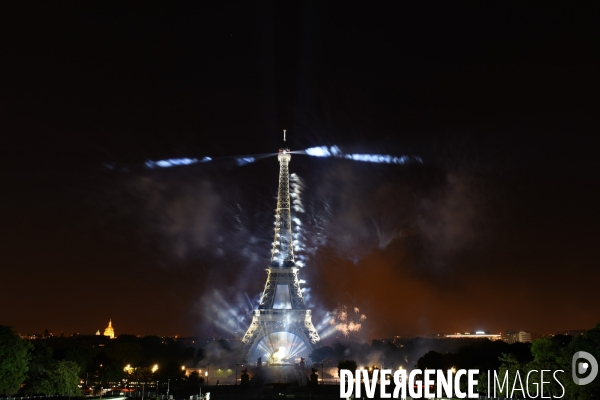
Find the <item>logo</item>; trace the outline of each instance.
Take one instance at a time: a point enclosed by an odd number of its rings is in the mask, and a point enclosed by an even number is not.
[[[572,377],[575,384],[580,385],[586,385],[592,382],[596,377],[598,373],[598,362],[591,354],[584,351],[579,351],[574,354],[572,360]],[[589,375],[584,378],[579,378],[578,375],[582,375],[588,373],[589,370]],[[581,359],[585,359],[587,362],[577,362]]]

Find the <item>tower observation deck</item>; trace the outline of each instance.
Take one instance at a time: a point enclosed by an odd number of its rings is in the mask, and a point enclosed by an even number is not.
[[[303,299],[298,278],[299,268],[295,266],[290,204],[289,173],[289,165],[291,158],[290,149],[284,148],[279,150],[278,159],[280,165],[278,194],[273,244],[270,265],[267,269],[267,279],[258,308],[253,311],[252,321],[242,340],[242,350],[245,357],[249,360],[260,357],[273,363],[285,363],[301,356],[306,357],[312,350],[321,346],[320,338],[312,322],[311,310],[307,309]]]

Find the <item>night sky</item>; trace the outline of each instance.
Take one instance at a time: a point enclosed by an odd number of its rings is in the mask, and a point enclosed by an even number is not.
[[[276,202],[278,163],[273,156],[239,167],[234,157],[277,152],[283,129],[287,129],[291,150],[337,145],[346,153],[421,156],[423,164],[391,165],[293,155],[290,168],[303,179],[303,220],[306,264],[301,272],[317,322],[337,306],[358,307],[368,318],[356,340],[435,332],[524,330],[541,333],[590,328],[600,320],[598,233],[600,196],[597,160],[600,104],[599,9],[590,5],[553,2],[523,4],[503,2],[384,3],[248,2],[203,4],[128,2],[23,2],[4,7],[2,18],[0,110],[0,228],[0,322],[24,333],[94,333],[112,318],[116,333],[239,336],[247,327],[248,315],[265,283]],[[145,169],[145,160],[213,157],[212,163],[165,169]]]

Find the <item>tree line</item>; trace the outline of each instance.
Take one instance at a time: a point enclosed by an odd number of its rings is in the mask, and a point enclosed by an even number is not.
[[[202,384],[203,378],[197,374],[186,377],[182,365],[195,366],[212,362],[228,363],[235,366],[241,356],[224,341],[216,341],[204,349],[187,346],[178,340],[153,336],[139,337],[124,334],[112,340],[103,336],[87,336],[67,338],[52,337],[31,341],[22,340],[10,327],[0,325],[0,395],[30,394],[78,396],[82,394],[80,387],[82,381],[94,385],[107,387],[108,383],[121,382],[125,379],[131,382],[153,382],[170,380],[171,391]],[[562,370],[561,381],[565,389],[554,381],[544,386],[544,396],[560,396],[563,390],[565,399],[600,399],[600,376],[586,386],[576,385],[571,378],[573,355],[579,351],[589,352],[600,362],[600,321],[595,327],[576,337],[561,335],[539,338],[531,344],[521,343],[508,344],[502,341],[491,341],[487,339],[412,339],[374,340],[370,343],[337,343],[314,350],[309,356],[314,363],[324,363],[348,370],[364,367],[392,369],[403,368],[409,370],[414,368],[439,370],[480,369],[479,392],[487,395],[487,371],[496,371],[501,378],[507,373],[512,388],[516,379],[522,379],[529,371],[550,370]],[[505,389],[498,392],[504,397],[522,397],[521,392],[511,393]],[[535,374],[529,381],[530,388],[539,382],[540,374]]]
[[[596,360],[600,360],[600,321],[595,327],[578,336],[560,335],[539,338],[531,344],[516,343],[512,345],[499,341],[492,342],[486,339],[482,339],[462,347],[455,353],[443,353],[431,351],[422,356],[416,364],[420,370],[431,369],[445,371],[452,368],[461,369],[480,369],[478,390],[482,395],[493,394],[494,375],[498,377],[496,388],[497,397],[517,398],[536,397],[571,399],[600,399],[600,378],[597,378],[588,385],[577,385],[572,378],[572,363],[575,353],[582,351],[590,353]],[[541,370],[552,372],[545,375],[542,393]],[[557,373],[558,381],[553,378],[554,371],[563,371]],[[490,370],[490,384],[488,389],[488,374]],[[507,384],[503,384],[505,379]]]
[[[18,393],[29,394],[77,396],[82,394],[80,386],[102,386],[107,387],[109,383],[121,382],[125,379],[131,382],[165,382],[169,378],[172,389],[184,384],[197,385],[203,383],[203,378],[196,373],[186,377],[182,366],[195,366],[206,357],[205,349],[186,346],[181,342],[173,339],[153,336],[138,337],[133,335],[121,335],[112,340],[104,336],[52,337],[30,341],[22,340],[9,326],[0,326],[0,395],[12,396]],[[214,345],[226,352],[231,350],[226,341],[219,341]]]
[[[532,343],[517,343],[509,344],[501,340],[493,341],[486,339],[468,339],[458,342],[454,339],[442,340],[438,339],[420,340],[413,339],[403,342],[408,344],[408,349],[403,345],[399,346],[390,341],[386,342],[374,341],[372,345],[351,343],[318,349],[311,355],[323,362],[338,360],[338,372],[342,369],[354,370],[361,367],[367,369],[370,377],[374,369],[398,369],[398,368],[442,371],[479,369],[477,392],[484,396],[511,398],[560,398],[566,400],[600,399],[600,376],[587,385],[577,385],[572,378],[573,358],[578,351],[585,351],[600,362],[600,321],[595,327],[578,336],[560,335],[539,338]],[[414,362],[415,342],[447,349],[458,344],[453,351],[429,350]],[[462,393],[467,391],[467,376],[461,376],[460,386]],[[493,391],[494,375],[498,377],[495,396]],[[554,371],[563,371],[557,373],[558,381],[553,378]],[[545,377],[539,373],[543,370],[548,371]],[[488,370],[490,375],[490,384],[488,388]]]

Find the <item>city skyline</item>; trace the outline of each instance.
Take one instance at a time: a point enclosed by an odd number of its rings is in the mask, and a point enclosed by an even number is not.
[[[66,338],[70,337],[87,336],[107,336],[113,338],[123,335],[133,335],[138,337],[149,336],[167,337],[175,339],[205,339],[218,340],[220,339],[241,341],[243,335],[239,336],[233,335],[229,336],[216,332],[208,336],[187,336],[175,335],[169,336],[165,335],[145,334],[139,334],[131,332],[115,332],[111,319],[107,328],[103,329],[98,329],[95,333],[91,332],[76,332],[52,331],[46,328],[42,331],[30,332],[23,332],[15,331],[23,338],[32,339],[39,339],[49,337],[62,337]],[[464,330],[456,332],[430,332],[414,335],[410,335],[399,333],[378,338],[372,338],[378,340],[412,339],[417,338],[446,338],[450,336],[470,335],[474,337],[479,334],[483,338],[488,337],[485,335],[503,335],[526,333],[538,337],[552,335],[567,335],[574,336],[582,334],[586,329],[577,329],[561,330],[553,332],[531,332],[520,329],[509,328],[502,331],[472,330]],[[329,338],[328,342],[335,342],[337,338]],[[111,337],[111,331],[114,336]]]

